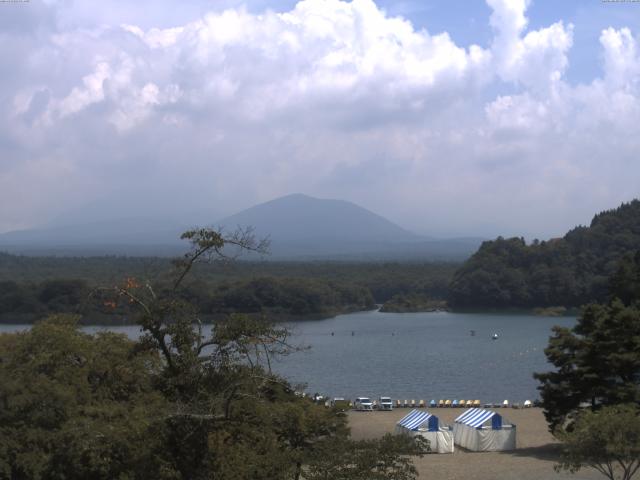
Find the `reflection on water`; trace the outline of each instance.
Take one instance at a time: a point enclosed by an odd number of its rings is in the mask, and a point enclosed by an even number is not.
[[[272,365],[274,369],[296,384],[306,382],[310,393],[319,392],[327,395],[348,397],[389,395],[402,399],[479,399],[483,402],[496,402],[506,399],[515,402],[538,398],[533,372],[549,370],[543,350],[546,346],[553,325],[572,326],[576,318],[553,318],[522,315],[431,313],[400,314],[373,312],[361,312],[318,321],[291,322],[287,325],[294,331],[293,343],[311,346],[310,350],[280,359]],[[141,330],[135,326],[109,327],[136,339]],[[0,332],[29,328],[22,325],[0,325]],[[106,327],[86,327],[85,331],[93,333]],[[491,339],[494,332],[500,337],[496,340]]]

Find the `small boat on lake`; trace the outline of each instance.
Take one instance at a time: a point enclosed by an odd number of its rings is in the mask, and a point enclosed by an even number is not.
[[[491,337],[493,340],[497,340],[499,337],[497,333],[493,333],[492,337]]]

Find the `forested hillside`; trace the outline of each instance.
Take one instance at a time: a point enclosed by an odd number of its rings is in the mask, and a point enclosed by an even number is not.
[[[457,271],[450,286],[449,301],[455,307],[503,308],[508,307],[526,308],[562,305],[569,307],[579,306],[592,301],[604,301],[608,295],[608,278],[618,269],[623,257],[640,249],[640,201],[634,200],[615,209],[596,214],[589,227],[580,226],[570,231],[562,238],[545,241],[535,241],[527,245],[523,238],[498,239],[483,243],[479,250]]]
[[[448,286],[459,264],[445,263],[262,262],[223,263],[197,265],[184,287],[184,294],[204,314],[214,316],[231,312],[266,314],[275,319],[287,318],[328,317],[340,313],[373,308],[374,303],[383,303],[397,295],[416,294],[429,299],[442,300],[446,297]],[[151,281],[158,292],[171,284],[171,264],[169,259],[146,257],[37,257],[17,256],[0,253],[0,322],[31,321],[53,313],[78,313],[83,315],[83,323],[106,323],[128,321],[128,312],[120,306],[115,312],[105,309],[95,297],[96,288],[113,286],[131,279],[144,283]]]
[[[232,313],[263,314],[275,319],[314,317],[327,317],[346,312],[374,309],[374,301],[369,290],[361,286],[317,279],[306,279],[262,277],[249,280],[244,280],[213,285],[200,282],[192,282],[186,285],[182,293],[183,297],[197,307],[203,315],[215,317]],[[131,315],[126,304],[111,308],[101,300],[102,289],[96,289],[83,280],[48,280],[40,283],[17,284],[11,281],[0,281],[0,322],[32,321],[50,314],[63,313],[76,313],[82,315],[84,323],[126,323]],[[155,284],[154,289],[161,292],[168,288],[169,284]]]
[[[232,281],[253,279],[263,277],[320,279],[363,286],[369,289],[377,303],[384,303],[395,295],[417,292],[433,298],[442,299],[446,297],[448,286],[460,264],[452,262],[380,262],[314,261],[307,262],[269,261],[236,261],[197,265],[192,272],[193,281],[215,284]],[[166,282],[171,268],[171,259],[158,257],[135,257],[113,256],[85,257],[37,257],[13,255],[0,252],[0,282],[9,281],[22,284],[39,283],[44,281],[66,279],[83,280],[93,286],[114,284],[129,276],[141,279],[153,279],[157,282]]]

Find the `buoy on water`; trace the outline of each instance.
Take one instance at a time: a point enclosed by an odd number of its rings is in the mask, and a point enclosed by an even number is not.
[[[499,337],[497,333],[495,333],[492,335],[492,339],[494,340],[497,340]]]

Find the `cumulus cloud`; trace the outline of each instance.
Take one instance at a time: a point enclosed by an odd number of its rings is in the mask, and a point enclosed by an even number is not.
[[[488,45],[459,46],[448,33],[416,29],[408,19],[389,16],[371,0],[301,0],[291,11],[252,13],[242,7],[212,12],[169,28],[145,27],[132,22],[85,27],[67,18],[74,12],[33,1],[27,29],[4,32],[0,58],[17,64],[10,79],[2,80],[6,97],[0,108],[0,145],[5,159],[0,169],[0,231],[39,224],[86,204],[95,205],[95,215],[117,215],[178,213],[196,209],[224,213],[294,191],[353,200],[420,231],[438,234],[555,234],[598,209],[635,196],[640,169],[633,160],[639,142],[630,133],[639,121],[640,54],[637,39],[629,29],[602,28],[602,76],[577,85],[566,81],[575,26],[561,21],[538,29],[528,29],[527,0],[488,0],[493,38]],[[19,37],[23,40],[19,60],[7,45]]]
[[[528,22],[524,12],[529,2],[525,0],[487,0],[493,11],[490,19],[490,23],[495,32],[492,48],[495,58],[495,70],[502,80],[517,82],[528,88],[537,89],[548,87],[561,79],[568,65],[568,52],[572,45],[572,37],[573,25],[564,26],[563,22],[558,22],[548,27],[531,31],[523,35]]]
[[[637,90],[640,79],[640,54],[638,43],[628,28],[624,28],[617,30],[610,28],[603,30],[600,39],[602,45],[604,50],[604,61],[605,79],[611,88],[633,90]]]

